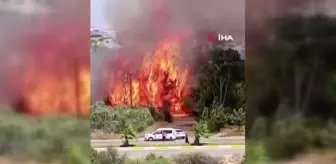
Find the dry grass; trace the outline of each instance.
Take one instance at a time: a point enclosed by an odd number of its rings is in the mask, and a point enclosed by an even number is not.
[[[220,164],[241,164],[244,160],[244,155],[234,154],[232,155],[227,155],[223,157],[220,158],[219,161],[220,159]]]
[[[214,135],[218,137],[223,137],[238,136],[245,136],[245,126],[240,127],[240,128],[237,126],[227,126],[226,128],[220,129],[222,130],[218,133]]]

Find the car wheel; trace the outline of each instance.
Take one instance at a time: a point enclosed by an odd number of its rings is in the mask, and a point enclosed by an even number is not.
[[[153,139],[154,138],[150,137],[149,136],[148,141],[153,141]]]

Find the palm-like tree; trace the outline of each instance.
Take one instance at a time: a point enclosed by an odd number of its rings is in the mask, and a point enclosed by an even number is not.
[[[123,136],[121,137],[125,140],[123,140],[123,145],[121,146],[130,146],[129,141],[129,139],[135,139],[136,137],[136,132],[131,124],[130,124],[125,120],[127,119],[122,119],[124,120],[120,121],[120,127],[122,128],[122,132]]]
[[[194,125],[195,136],[194,145],[198,145],[202,144],[200,142],[200,138],[203,137],[208,138],[209,136],[209,132],[207,124],[203,121],[202,120],[198,122],[197,122],[195,126]]]

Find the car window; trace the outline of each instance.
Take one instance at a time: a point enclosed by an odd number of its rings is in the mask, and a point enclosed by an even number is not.
[[[162,131],[157,131],[153,134],[162,134]]]
[[[176,132],[184,132],[181,130],[176,130]]]
[[[162,132],[168,133],[172,133],[172,130],[165,130]]]

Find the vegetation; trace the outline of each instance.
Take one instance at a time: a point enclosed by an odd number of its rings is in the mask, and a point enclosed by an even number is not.
[[[152,154],[147,155],[144,159],[140,159],[128,158],[127,156],[119,154],[117,151],[111,148],[107,148],[109,149],[105,152],[99,152],[99,153],[92,149],[91,156],[91,163],[94,164],[224,164],[221,159],[215,158],[211,156],[201,153],[180,154],[172,158],[166,158]],[[240,163],[242,159],[238,159],[237,163]]]
[[[216,132],[228,125],[236,125],[240,126],[244,124],[245,114],[245,94],[244,61],[237,50],[217,48],[209,52],[210,54],[209,62],[200,63],[197,65],[202,67],[198,70],[199,78],[198,86],[193,90],[192,99],[187,103],[195,110],[194,113],[197,118],[206,122],[211,132]]]
[[[208,130],[207,124],[202,121],[198,122],[197,122],[194,128],[195,134],[194,146],[195,145],[201,145],[200,140],[201,137],[205,137],[205,138],[209,137],[208,134],[209,133]]]
[[[249,113],[247,119],[247,133],[249,140],[248,145],[256,145],[258,160],[279,160],[287,158],[291,158],[298,154],[317,149],[335,149],[335,121],[336,115],[335,108],[336,102],[334,88],[336,87],[335,78],[336,71],[334,55],[336,51],[335,47],[336,41],[336,20],[332,17],[321,15],[308,16],[294,15],[288,15],[271,22],[271,26],[269,34],[273,38],[266,43],[251,50],[249,56],[252,56],[246,61],[250,62],[247,71],[247,78],[249,82],[248,95]],[[248,156],[254,156],[251,152]],[[250,163],[256,163],[256,161],[250,161]]]
[[[2,111],[0,115],[0,156],[4,156],[13,157],[14,159],[18,158],[31,160],[31,159],[43,162],[56,162],[76,164],[89,164],[90,145],[88,144],[89,136],[89,120],[78,120],[74,118],[66,117],[30,117],[26,115],[21,115],[7,111],[6,112]]]
[[[127,136],[134,136],[134,132],[140,132],[150,125],[152,125],[154,122],[150,109],[146,108],[138,108],[132,107],[121,107],[113,108],[107,105],[103,102],[98,102],[91,106],[91,129],[97,130],[101,130],[105,132],[112,132],[122,134],[125,136],[125,132],[127,132]]]

